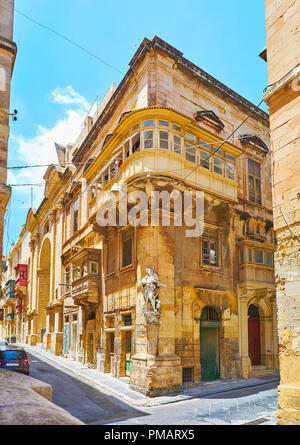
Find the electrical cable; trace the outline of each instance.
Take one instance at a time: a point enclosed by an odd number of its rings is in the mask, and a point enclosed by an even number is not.
[[[102,59],[100,58],[89,50],[81,45],[75,42],[71,39],[52,28],[39,22],[26,14],[23,12],[15,8],[11,8],[11,4],[10,6],[6,1],[7,0],[3,0],[1,1],[5,1],[8,7],[32,22],[37,25],[55,34],[69,43],[80,49],[103,64],[112,69],[123,75],[125,75],[125,73],[120,70],[112,65],[106,62]]]

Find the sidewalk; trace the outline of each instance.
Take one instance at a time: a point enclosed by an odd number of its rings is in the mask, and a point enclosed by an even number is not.
[[[259,378],[254,378],[246,380],[223,381],[207,382],[198,387],[186,389],[179,393],[170,394],[153,398],[148,397],[129,388],[129,384],[113,377],[109,374],[103,373],[95,369],[91,369],[81,363],[59,356],[55,356],[36,346],[21,345],[31,354],[53,366],[59,368],[64,368],[64,370],[83,382],[93,387],[102,391],[108,395],[124,400],[133,405],[143,407],[149,407],[167,404],[195,398],[203,397],[228,391],[261,385],[273,382],[279,382],[279,374],[275,374]]]

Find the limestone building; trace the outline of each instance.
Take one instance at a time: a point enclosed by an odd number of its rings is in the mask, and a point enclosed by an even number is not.
[[[26,338],[26,323],[25,321],[27,313],[28,293],[28,287],[30,290],[30,281],[28,278],[28,271],[30,267],[30,251],[29,247],[30,237],[30,233],[23,227],[17,242],[12,247],[5,261],[5,266],[2,277],[2,285],[0,303],[0,337],[5,338],[11,343],[20,342],[24,343]]]
[[[7,156],[9,132],[10,104],[10,99],[11,79],[17,50],[16,45],[13,40],[14,0],[9,0],[0,4],[0,253],[2,257],[2,245],[4,225],[4,217],[11,192],[10,187],[6,186],[7,172]]]
[[[300,358],[299,354],[300,340],[300,200],[300,65],[300,33],[299,29],[300,17],[300,8],[299,1],[285,0],[280,2],[273,0],[266,0],[266,26],[267,46],[263,56],[267,60],[268,74],[268,87],[264,95],[264,100],[269,105],[273,172],[273,190],[274,223],[278,244],[277,251],[275,256],[276,294],[278,313],[278,324],[280,351],[280,372],[281,380],[279,388],[278,413],[278,424],[300,424]]]
[[[156,36],[152,41],[145,38],[129,64],[129,69],[119,86],[112,85],[97,113],[86,118],[81,135],[75,143],[67,146],[56,145],[59,166],[50,166],[45,175],[45,197],[39,208],[28,213],[25,229],[31,234],[30,281],[26,319],[26,341],[32,344],[40,343],[54,353],[66,355],[119,378],[124,377],[134,389],[153,396],[198,384],[204,380],[247,378],[278,371],[278,361],[273,253],[275,249],[272,216],[271,165],[269,153],[269,123],[267,114],[183,57],[182,53]],[[204,191],[204,231],[202,236],[188,237],[189,221],[178,222],[175,198],[190,191]],[[145,311],[145,277],[147,268],[153,268],[151,277],[162,284],[156,297],[156,322],[151,321]],[[119,218],[123,211],[130,216],[135,213],[135,202],[128,198],[131,192],[144,192],[150,206],[139,213],[145,223],[135,226]],[[169,192],[173,198],[157,211],[157,225],[149,222],[154,192]],[[112,196],[115,200],[117,221],[114,225],[104,226],[98,218],[104,208],[110,213]],[[170,216],[170,225],[162,225],[162,218]],[[247,117],[246,121],[232,137],[227,138]],[[196,212],[196,201],[192,200],[190,208]],[[123,190],[126,184],[128,199],[124,199]]]

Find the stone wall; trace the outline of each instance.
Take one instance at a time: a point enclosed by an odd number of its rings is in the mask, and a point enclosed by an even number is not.
[[[265,94],[264,98],[269,107],[272,147],[273,151],[274,225],[277,237],[278,247],[275,259],[275,268],[277,289],[278,325],[280,353],[280,367],[281,381],[279,389],[278,412],[278,424],[300,424],[300,290],[300,184],[299,180],[300,170],[300,92],[299,41],[300,33],[299,29],[300,15],[299,2],[292,0],[284,0],[280,2],[273,0],[266,0],[267,55],[269,88]]]

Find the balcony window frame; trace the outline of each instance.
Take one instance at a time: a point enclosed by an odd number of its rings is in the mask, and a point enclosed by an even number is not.
[[[167,130],[157,130],[160,132],[158,133],[159,139],[159,147],[160,149],[169,150],[170,148],[170,140],[169,133],[171,133]],[[167,134],[167,139],[164,139],[160,136],[162,136],[162,132],[163,133]],[[165,143],[167,143],[167,147],[161,146]]]
[[[220,233],[217,227],[206,226],[208,227],[205,227],[202,235],[200,239],[201,239],[200,251],[201,257],[201,266],[216,269],[221,269],[220,244]],[[208,250],[208,262],[205,261],[204,254],[204,243],[209,243],[207,244]],[[214,250],[210,248],[214,243],[215,247],[214,251],[215,253],[215,261],[214,263],[211,261],[210,252]],[[208,234],[207,232],[205,229],[208,229]]]
[[[264,265],[264,251],[261,249],[255,249],[255,264],[260,265]],[[262,260],[261,262],[257,260],[258,257],[257,256],[258,252],[259,254],[261,251],[262,256]]]
[[[196,145],[189,142],[185,141],[184,147],[184,151],[185,159],[189,162],[196,164],[197,154],[196,149]],[[190,152],[186,151],[192,149],[193,149],[194,153],[195,154],[188,153]],[[188,156],[189,156],[192,158],[194,158],[194,160],[189,159]]]
[[[251,203],[258,205],[262,205],[263,194],[262,193],[262,164],[251,158],[248,158],[247,161],[248,193],[248,198]],[[259,173],[258,175],[254,172],[255,168],[259,168]],[[252,189],[250,192],[250,187],[253,188],[253,192]],[[252,164],[252,168],[250,167]]]
[[[211,171],[211,158],[209,158],[210,154],[207,150],[205,150],[202,148],[200,148],[199,151],[199,166],[209,171]],[[204,152],[206,156],[207,154],[207,158],[206,159],[202,159],[202,154],[204,154]],[[208,168],[204,165],[203,164],[205,163],[208,162]]]
[[[77,196],[73,202],[72,208],[73,224],[73,234],[75,234],[79,229],[79,197]]]
[[[126,227],[121,230],[120,243],[120,251],[121,259],[120,257],[121,270],[124,269],[132,267],[134,263],[134,234],[133,227],[129,226]],[[131,245],[130,262],[124,265],[124,244],[130,241],[131,239]],[[128,233],[130,233],[131,238],[125,239],[128,235]]]
[[[152,129],[148,130],[143,130],[143,148],[144,150],[153,149],[155,148],[155,131]],[[146,141],[152,141],[152,142],[151,146],[147,147],[146,146]],[[152,135],[152,137],[150,139],[149,137],[145,138],[147,132],[147,134],[151,133]]]

